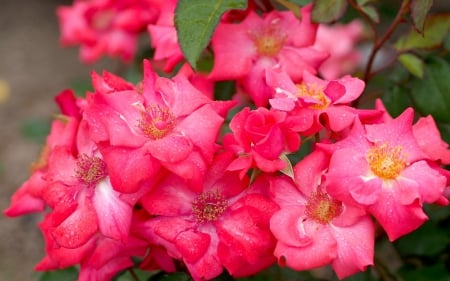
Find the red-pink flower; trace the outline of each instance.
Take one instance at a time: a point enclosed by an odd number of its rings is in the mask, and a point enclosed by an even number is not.
[[[80,58],[83,62],[90,63],[97,61],[101,56],[106,55],[117,57],[127,62],[131,61],[136,51],[138,33],[144,31],[147,25],[156,19],[160,5],[158,0],[91,0],[89,1],[75,1],[72,6],[62,6],[57,9],[57,14],[60,22],[61,36],[61,43],[66,46],[77,45],[81,45],[80,54]]]
[[[49,164],[49,156],[55,147],[65,147],[70,151],[75,150],[75,141],[81,115],[80,110],[76,104],[76,99],[72,90],[65,90],[58,94],[55,99],[60,107],[62,115],[59,116],[52,121],[50,133],[47,137],[46,142],[43,148],[39,159],[32,164],[30,178],[22,184],[20,188],[13,194],[10,205],[4,212],[5,215],[13,217],[22,215],[33,212],[42,212],[45,208],[45,201],[42,197],[42,193],[47,187],[48,183],[45,178],[48,171]]]
[[[123,241],[127,240],[131,221],[132,209],[137,200],[149,188],[143,187],[139,191],[143,193],[122,194],[116,191],[109,180],[108,167],[96,145],[89,138],[86,125],[82,120],[77,136],[77,150],[74,155],[67,147],[55,147],[49,157],[49,167],[45,178],[48,185],[42,192],[42,197],[52,210],[46,219],[52,223],[46,223],[50,235],[60,247],[69,248],[77,248],[83,245],[97,233],[109,238]]]
[[[327,54],[316,50],[311,47],[315,40],[317,25],[310,22],[311,4],[301,9],[301,21],[290,11],[280,12],[275,10],[260,17],[254,12],[250,12],[246,18],[239,24],[219,23],[212,38],[212,44],[215,62],[210,77],[215,80],[226,80],[237,79],[253,100],[257,106],[265,106],[272,94],[266,82],[266,72],[271,71],[275,68],[279,68],[283,71],[287,72],[294,81],[300,80],[304,69],[314,74],[321,63],[326,58]]]
[[[303,81],[300,83],[296,83],[284,72],[273,72],[268,75],[268,83],[274,89],[275,93],[274,97],[270,99],[271,106],[276,109],[290,112],[291,116],[301,121],[301,126],[296,129],[306,135],[311,135],[321,130],[324,126],[334,132],[338,132],[350,127],[354,119],[358,114],[358,110],[348,105],[362,94],[365,85],[363,81],[357,78],[348,75],[336,80],[323,80],[305,71],[303,74]]]
[[[300,145],[300,137],[295,131],[291,129],[292,125],[287,118],[287,113],[282,111],[274,110],[270,110],[260,107],[255,110],[244,108],[234,116],[229,125],[232,133],[225,136],[224,141],[225,148],[233,152],[237,157],[230,165],[228,169],[234,171],[241,171],[241,176],[245,174],[250,168],[257,168],[265,172],[275,172],[284,169],[286,165],[285,161],[280,158],[285,154],[296,151]]]
[[[362,22],[358,20],[355,20],[347,24],[343,24],[327,25],[323,24],[319,25],[317,32],[316,40],[314,44],[315,49],[329,53],[329,57],[321,64],[318,71],[321,76],[327,80],[337,79],[343,76],[354,72],[362,59],[361,54],[357,49],[355,45],[362,37],[364,28]]]
[[[326,192],[323,174],[326,172],[329,157],[322,151],[316,149],[297,164],[294,169],[294,181],[287,177],[275,177],[270,180],[270,190],[275,202],[279,204],[280,210],[274,214],[271,220],[271,229],[278,241],[274,254],[278,258],[279,264],[288,266],[297,270],[308,270],[326,265],[330,263],[340,279],[364,270],[368,266],[373,264],[374,244],[374,226],[371,219],[363,209],[343,203],[335,199]]]
[[[274,259],[272,253],[275,241],[269,230],[269,219],[273,212],[277,209],[276,205],[265,196],[263,185],[248,187],[248,178],[240,179],[237,173],[225,170],[232,159],[232,155],[227,152],[216,157],[200,190],[196,191],[186,185],[183,179],[173,174],[169,174],[148,193],[143,197],[142,202],[145,209],[155,217],[139,225],[134,223],[134,231],[139,233],[150,241],[164,246],[173,258],[183,260],[194,280],[206,280],[211,279],[219,275],[225,267],[232,276],[240,277],[254,274],[273,263]]]
[[[395,119],[388,120],[384,123],[363,126],[357,119],[348,137],[334,145],[333,154],[330,161],[329,171],[326,176],[328,184],[327,191],[337,199],[350,204],[356,204],[364,207],[376,218],[386,231],[391,241],[418,228],[427,218],[422,209],[423,203],[431,203],[436,201],[441,197],[446,185],[446,178],[427,164],[428,157],[417,143],[413,133],[412,123],[414,113],[412,109],[408,109]]]
[[[150,64],[147,60],[144,64],[144,81],[136,88],[105,93],[100,91],[88,97],[89,103],[85,112],[85,117],[89,125],[91,133],[95,141],[101,145],[102,152],[107,162],[111,164],[113,171],[116,176],[112,177],[113,185],[133,193],[140,184],[135,180],[143,181],[153,179],[161,165],[190,182],[194,186],[201,182],[208,162],[209,164],[217,147],[215,142],[226,112],[233,103],[227,102],[214,102],[192,86],[185,76],[179,75],[172,79],[157,77],[151,68]],[[123,166],[124,160],[127,165],[127,177],[123,176]],[[123,183],[115,184],[116,180]],[[132,159],[129,154],[133,155]]]

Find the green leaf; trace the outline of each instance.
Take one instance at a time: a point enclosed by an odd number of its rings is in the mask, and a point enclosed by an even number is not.
[[[436,15],[428,16],[425,21],[424,30],[423,35],[413,29],[408,33],[400,37],[395,44],[395,48],[399,51],[407,51],[415,49],[429,49],[439,47],[443,42],[446,37],[449,33],[450,29],[450,14],[438,14]]]
[[[430,266],[426,266],[420,267],[415,268],[411,266],[405,266],[400,269],[399,273],[402,278],[402,280],[413,281],[433,280],[434,281],[448,281],[450,273],[447,270],[445,264],[441,262],[442,263],[437,263]]]
[[[293,169],[292,164],[289,159],[285,154],[282,154],[280,157],[280,158],[286,165],[286,167],[279,171],[286,175],[293,179],[294,179],[294,173]]]
[[[376,8],[370,5],[364,5],[366,6],[361,6],[361,7],[364,12],[373,22],[378,23],[380,22],[380,17]]]
[[[242,9],[246,8],[247,2],[246,0],[219,0],[215,1],[207,0],[180,0],[176,8],[175,15],[175,25],[177,32],[179,42],[183,53],[192,67],[196,70],[196,64],[202,52],[208,44],[217,25],[223,13],[232,9]]]
[[[440,58],[432,58],[426,65],[424,79],[414,79],[411,83],[411,97],[417,110],[423,115],[431,114],[438,122],[450,123],[450,80],[448,76],[450,72],[450,66],[448,62]]]
[[[347,5],[347,0],[315,0],[313,5],[312,16],[312,21],[319,23],[330,23],[335,21],[339,19],[345,13]]]
[[[412,54],[406,53],[399,56],[398,59],[405,68],[412,74],[419,78],[423,78],[424,74],[424,64],[422,60],[418,57]]]
[[[372,0],[357,0],[357,4],[371,20],[376,23],[379,23],[380,19],[380,17],[376,8],[371,5],[367,5],[374,1]]]
[[[47,271],[43,273],[42,274],[39,279],[39,281],[62,281],[60,280],[69,281],[76,281],[78,278],[78,272],[76,268],[72,267],[66,269],[53,271]]]
[[[427,221],[419,228],[413,232],[409,234],[398,239],[394,244],[396,248],[402,257],[431,257],[436,256],[444,252],[448,244],[450,244],[450,238],[448,234],[441,228],[439,228],[438,224],[434,221]],[[412,244],[415,247],[411,247]]]
[[[433,0],[412,0],[411,7],[411,17],[415,28],[418,32],[422,34],[424,30],[424,25],[426,16],[430,9],[433,3]]]
[[[394,118],[398,116],[407,108],[411,106],[411,101],[408,95],[408,90],[401,86],[395,85],[390,89],[386,90],[384,95],[382,96],[382,100],[386,108],[390,114]]]
[[[283,0],[274,0],[276,1],[283,6],[292,12],[297,18],[301,18],[301,14],[300,9],[298,4],[291,2],[293,1]]]

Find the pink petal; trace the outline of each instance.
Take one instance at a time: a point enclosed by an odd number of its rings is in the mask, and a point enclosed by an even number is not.
[[[366,216],[361,218],[358,222],[350,227],[333,227],[332,230],[333,235],[336,240],[338,245],[337,250],[337,257],[332,261],[332,266],[340,280],[355,273],[366,270],[366,267],[374,264],[374,254],[375,234],[374,225],[370,217]]]
[[[378,202],[368,208],[368,211],[376,218],[388,235],[390,241],[393,241],[400,237],[413,231],[422,225],[428,218],[422,209],[422,207],[418,200],[410,205],[401,205],[390,192],[385,192]]]
[[[340,83],[338,82],[340,81],[330,81],[324,90],[324,93],[331,99],[332,103],[334,103],[346,94],[346,90],[345,86]]]
[[[402,147],[402,151],[404,152],[408,162],[411,163],[418,160],[427,158],[426,154],[419,147],[414,137],[412,129],[412,124],[414,116],[414,111],[412,108],[408,108],[399,116],[397,118],[382,124],[366,125],[367,139],[376,144],[379,143],[387,143],[392,146],[398,146]]]
[[[52,234],[57,243],[62,247],[72,249],[77,248],[87,243],[92,236],[97,232],[98,228],[98,224],[97,215],[93,206],[91,202],[86,198],[79,204],[77,209],[67,218],[59,225],[55,229]]]
[[[150,152],[152,156],[163,162],[173,163],[178,162],[184,159],[192,152],[193,146],[192,142],[185,136],[177,133],[173,133],[168,135],[161,139],[151,140],[146,143],[146,148]]]
[[[314,234],[312,242],[302,247],[295,247],[287,245],[280,241],[278,243],[273,254],[278,258],[280,264],[285,264],[291,268],[300,271],[305,270],[309,270],[329,264],[337,257],[337,243],[328,227],[323,227]]]
[[[178,129],[184,133],[192,142],[196,146],[199,148],[202,154],[207,161],[210,162],[217,147],[215,142],[217,138],[219,131],[220,127],[223,122],[223,118],[218,115],[212,108],[210,105],[205,105],[188,116],[180,123],[178,125]]]
[[[141,200],[144,207],[150,214],[161,216],[170,216],[187,215],[192,214],[192,203],[198,194],[191,190],[181,178],[173,175],[167,176],[153,188],[143,196]]]
[[[189,263],[194,263],[203,257],[208,249],[210,245],[211,237],[207,234],[193,230],[187,230],[182,232],[177,236],[175,240],[175,244],[177,248],[180,252],[184,260]]]
[[[140,190],[143,184],[152,179],[160,169],[160,162],[147,153],[145,147],[135,149],[133,148],[109,146],[99,146],[104,159],[107,164],[108,172],[114,190],[123,193],[134,193]]]
[[[306,220],[305,213],[305,209],[304,205],[298,205],[296,206],[288,206],[283,208],[274,214],[270,220],[270,224],[271,230],[277,240],[287,247],[306,247],[313,243],[314,237],[308,236],[302,229],[302,220]]]
[[[94,207],[98,215],[98,222],[100,231],[104,236],[118,240],[127,241],[131,222],[132,211],[132,207],[119,198],[119,193],[114,190],[108,180],[102,180],[95,188],[95,194],[93,198]]]
[[[424,161],[419,161],[414,163],[410,166],[405,168],[402,172],[398,184],[402,185],[410,181],[414,181],[415,188],[405,188],[405,192],[416,195],[415,199],[420,197],[421,202],[431,203],[435,202],[440,197],[444,190],[447,184],[446,178],[437,171],[433,169]],[[398,191],[399,194],[402,191]]]
[[[446,142],[441,139],[440,133],[432,116],[421,117],[413,127],[413,133],[421,149],[433,160],[441,160],[443,164],[450,164],[450,151]]]
[[[300,190],[306,195],[311,194],[321,182],[323,173],[328,166],[329,160],[329,156],[323,151],[319,149],[315,149],[309,154],[296,164],[294,168],[294,177]]]

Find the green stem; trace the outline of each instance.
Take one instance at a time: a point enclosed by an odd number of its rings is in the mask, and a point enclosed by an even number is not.
[[[130,268],[129,270],[130,274],[132,277],[134,281],[140,281],[139,278],[133,269],[134,268]]]

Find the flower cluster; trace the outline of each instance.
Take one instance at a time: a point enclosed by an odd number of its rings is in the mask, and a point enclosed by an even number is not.
[[[251,276],[275,263],[297,270],[306,270],[331,265],[340,280],[374,264],[375,224],[379,224],[392,241],[415,230],[428,219],[422,208],[425,203],[449,204],[444,194],[450,175],[442,166],[450,163],[450,151],[441,137],[432,117],[421,117],[414,123],[414,111],[410,108],[394,119],[379,100],[374,109],[358,109],[350,105],[364,92],[365,84],[358,78],[343,74],[341,59],[354,57],[348,48],[334,56],[328,41],[334,30],[327,26],[326,37],[317,36],[318,25],[310,21],[311,5],[301,8],[301,20],[289,11],[271,11],[260,15],[250,9],[236,16],[227,14],[219,24],[211,41],[215,64],[208,75],[199,75],[184,67],[172,78],[158,76],[149,60],[144,61],[142,82],[133,84],[109,72],[92,73],[93,90],[84,98],[76,97],[71,90],[62,91],[55,100],[62,110],[53,123],[40,159],[33,166],[31,176],[14,195],[5,215],[14,216],[47,210],[40,227],[46,242],[46,255],[37,266],[36,270],[52,270],[78,265],[80,269],[79,280],[109,280],[122,270],[138,265],[143,270],[161,269],[168,272],[186,269],[194,280],[210,280],[226,270],[234,277]],[[137,31],[147,28],[151,35],[156,60],[165,60],[164,70],[170,70],[183,60],[172,21],[176,1],[121,1],[75,1],[73,6],[59,9],[65,43],[82,43],[82,58],[87,61],[95,60],[102,54],[118,55],[127,61],[133,56]],[[214,100],[211,84],[221,80],[234,80],[239,94],[229,101]],[[356,39],[354,22],[346,33],[341,25],[337,32],[351,45]],[[308,142],[312,143],[310,152],[299,161],[292,160]],[[319,68],[327,61],[327,68]]]

